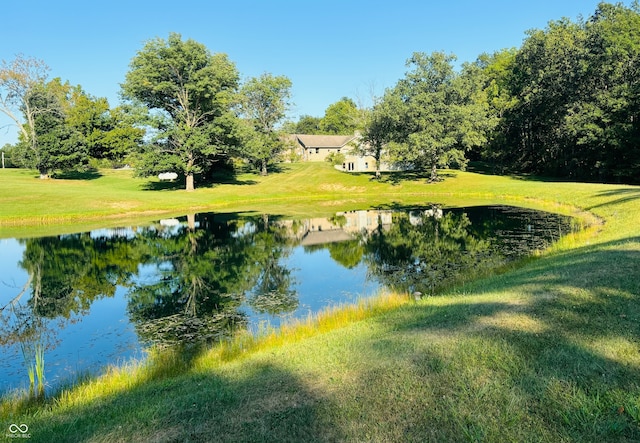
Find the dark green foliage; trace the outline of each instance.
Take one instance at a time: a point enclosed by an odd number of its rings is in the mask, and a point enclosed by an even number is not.
[[[455,57],[436,52],[432,54],[415,53],[407,64],[410,69],[394,88],[388,89],[372,110],[364,129],[361,153],[374,156],[378,161],[384,156],[402,166],[431,172],[431,180],[437,179],[437,167],[456,166],[464,167],[469,159],[486,161],[494,165],[494,170],[520,172],[583,180],[640,182],[640,5],[634,1],[630,7],[619,4],[600,3],[590,19],[575,22],[565,19],[550,22],[545,30],[530,30],[521,48],[480,55],[474,63],[464,64],[459,73],[452,68]]]
[[[262,175],[267,175],[268,164],[276,159],[281,152],[287,147],[280,132],[276,127],[284,118],[289,107],[291,82],[286,76],[276,76],[266,73],[250,79],[242,86],[240,100],[242,113],[245,118],[246,136],[241,155],[258,166]]]
[[[601,3],[593,15],[588,20],[575,23],[567,19],[550,22],[545,30],[531,31],[507,72],[498,77],[507,81],[511,97],[506,103],[498,130],[493,136],[489,148],[485,152],[485,159],[498,162],[502,167],[516,171],[587,180],[639,182],[640,178],[640,12],[637,2],[628,8],[620,4]],[[493,60],[484,69],[492,69],[500,60]]]
[[[145,122],[154,129],[157,136],[144,150],[139,172],[148,175],[169,171],[180,172],[186,176],[186,190],[194,190],[194,174],[207,174],[212,170],[220,156],[226,156],[238,144],[237,119],[231,108],[237,98],[238,74],[235,66],[225,54],[211,54],[205,46],[192,40],[183,41],[179,34],[172,33],[166,40],[158,38],[147,42],[133,59],[122,87],[124,97],[134,102],[143,104],[149,111]],[[173,168],[164,170],[170,164]]]
[[[351,98],[343,97],[341,99],[327,107],[322,118],[308,115],[301,115],[297,123],[291,123],[285,128],[289,133],[302,134],[344,135],[352,135],[357,131],[362,130],[364,126],[364,113]]]
[[[349,135],[353,135],[356,130],[360,129],[361,125],[360,120],[360,112],[354,101],[347,97],[343,97],[337,102],[330,105],[325,111],[325,115],[320,121],[320,130],[322,134]]]
[[[419,170],[430,171],[430,181],[438,180],[437,167],[451,166],[464,168],[466,164],[465,151],[486,141],[486,134],[490,127],[490,121],[486,105],[474,95],[477,90],[476,80],[472,75],[462,76],[457,74],[452,65],[456,56],[435,52],[431,54],[415,53],[406,63],[410,69],[394,88],[387,91],[382,99],[375,107],[365,132],[365,139],[371,148],[371,154],[378,160],[380,149],[384,143],[391,161]]]
[[[58,77],[47,83],[33,87],[26,99],[24,110],[28,107],[33,110],[30,124],[34,135],[27,140],[28,130],[21,133],[20,140],[12,154],[15,160],[25,167],[37,169],[43,178],[58,170],[65,171],[86,169],[90,158],[105,161],[111,166],[122,165],[127,157],[142,141],[145,131],[135,126],[129,110],[124,107],[110,109],[106,99],[92,97],[79,86],[72,86],[67,82],[63,83]],[[29,119],[25,111],[24,120]]]
[[[321,134],[322,132],[320,126],[321,118],[308,115],[304,115],[300,117],[298,122],[294,124],[289,132],[299,134]]]
[[[23,166],[38,170],[43,178],[47,177],[56,170],[68,170],[82,167],[88,163],[88,150],[86,141],[80,132],[73,127],[67,124],[64,100],[64,96],[60,97],[56,88],[60,85],[59,81],[55,80],[32,90],[26,100],[30,108],[43,110],[33,116],[32,124],[34,136],[32,140],[26,140],[22,134],[14,153]]]

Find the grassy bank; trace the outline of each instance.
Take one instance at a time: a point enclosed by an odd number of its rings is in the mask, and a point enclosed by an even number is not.
[[[0,424],[6,430],[11,423],[27,423],[32,441],[550,441],[640,441],[640,187],[550,182],[456,172],[442,183],[428,185],[421,181],[388,180],[374,184],[365,176],[339,174],[321,165],[293,165],[285,172],[267,177],[239,176],[236,182],[188,193],[144,190],[151,185],[105,174],[90,182],[53,182],[44,186],[56,188],[60,199],[75,199],[74,209],[60,207],[44,218],[39,203],[15,215],[0,199],[1,234],[44,229],[36,220],[93,224],[92,218],[160,211],[179,214],[200,208],[229,212],[260,211],[296,216],[310,210],[319,213],[365,206],[437,202],[453,205],[477,202],[498,202],[546,208],[566,213],[585,211],[604,221],[589,232],[567,239],[552,250],[514,270],[451,289],[442,296],[403,302],[401,297],[383,298],[376,307],[362,307],[323,316],[316,324],[303,324],[257,342],[250,338],[194,356],[158,355],[156,365],[115,369],[101,379],[72,388],[37,406],[4,402]],[[91,195],[109,195],[113,204],[83,212],[81,202]],[[120,185],[109,191],[97,189],[110,179]],[[117,207],[116,201],[127,201],[127,211]],[[28,192],[25,184],[14,192]]]
[[[523,205],[545,204],[552,210],[560,210],[555,204],[562,196],[562,191],[554,196],[554,190],[543,183],[527,182],[527,186],[516,186],[518,181],[455,171],[448,173],[450,180],[428,186],[425,179],[412,176],[387,176],[380,182],[370,180],[371,174],[345,174],[335,170],[327,164],[283,164],[281,171],[264,177],[254,174],[241,174],[233,178],[227,177],[220,183],[199,188],[192,192],[183,191],[179,183],[161,183],[154,179],[134,178],[131,170],[103,170],[98,173],[71,178],[42,181],[33,172],[0,168],[0,237],[36,235],[141,221],[148,221],[167,216],[176,216],[197,212],[266,212],[273,215],[294,216],[314,216],[330,214],[335,211],[386,205],[435,202],[456,205],[472,203],[477,200],[514,202]],[[589,194],[594,185],[573,185],[572,189]],[[527,189],[531,192],[523,192],[518,189]]]

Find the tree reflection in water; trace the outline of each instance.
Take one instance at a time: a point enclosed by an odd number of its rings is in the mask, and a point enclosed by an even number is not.
[[[444,213],[436,209],[394,214],[393,224],[387,229],[383,229],[381,224],[367,239],[364,259],[370,272],[386,285],[400,291],[409,292],[434,293],[436,289],[447,284],[458,276],[475,269],[494,266],[502,259],[490,242],[476,237],[469,232],[471,222],[466,214]]]
[[[180,344],[194,345],[219,340],[248,325],[247,306],[256,313],[277,316],[299,309],[298,278],[302,275],[290,258],[298,247],[308,252],[325,248],[334,262],[349,270],[366,265],[369,277],[382,285],[401,291],[432,294],[450,281],[501,265],[506,261],[544,247],[571,229],[568,218],[540,212],[504,207],[441,210],[436,206],[403,211],[374,210],[339,213],[329,218],[286,220],[271,216],[239,217],[221,214],[199,214],[142,227],[102,230],[86,233],[20,240],[25,249],[19,265],[30,277],[17,296],[0,306],[0,346],[21,346],[29,361],[38,345],[48,349],[55,346],[57,333],[69,323],[79,321],[96,300],[114,296],[118,287],[126,291],[127,311],[141,342],[160,346]]]
[[[149,257],[144,264],[154,266],[153,277],[138,280],[130,292],[129,311],[140,336],[144,341],[157,344],[177,344],[209,342],[231,335],[236,329],[246,327],[246,315],[239,310],[245,301],[259,311],[276,314],[293,310],[297,305],[297,297],[291,287],[291,272],[279,263],[291,250],[290,239],[283,235],[282,228],[270,223],[267,215],[255,219],[233,220],[226,223],[215,222],[213,214],[198,217],[198,227],[180,224],[174,229],[162,229],[159,225],[144,230],[136,238]]]

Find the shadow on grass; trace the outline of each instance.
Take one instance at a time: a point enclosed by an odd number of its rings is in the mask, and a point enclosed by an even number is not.
[[[410,441],[436,428],[440,434],[435,440],[454,441],[462,434],[473,440],[502,441],[529,441],[533,434],[520,434],[525,429],[539,429],[538,441],[640,441],[640,368],[636,346],[640,331],[640,237],[594,246],[538,260],[510,274],[509,278],[475,282],[469,289],[481,297],[482,291],[520,293],[528,297],[521,301],[475,303],[467,300],[442,306],[434,303],[411,305],[380,319],[389,332],[387,342],[372,342],[373,361],[383,364],[382,359],[392,357],[396,361],[414,361],[414,367],[407,370],[425,380],[405,388],[405,398],[396,395],[395,401],[411,401],[416,398],[422,398],[418,406],[432,408],[428,426],[418,413],[406,421],[403,431]],[[402,388],[384,373],[372,369],[362,380],[363,403],[368,402],[366,387],[384,384],[393,393]],[[407,348],[407,337],[414,344]]]
[[[184,180],[164,181],[149,181],[141,186],[142,190],[149,191],[168,191],[185,190],[185,184]]]
[[[276,174],[286,173],[291,172],[290,163],[277,163],[268,166],[267,171],[267,175]],[[234,170],[238,174],[252,174],[257,176],[261,175],[261,169],[257,167],[250,165],[243,165]],[[234,172],[223,172],[223,174],[234,175]]]
[[[505,173],[505,169],[499,165],[487,162],[477,161],[472,161],[468,163],[466,170],[473,173],[485,175],[502,175]]]
[[[621,185],[625,184],[630,185],[640,185],[637,179],[616,180],[612,177],[608,180],[604,180],[593,177],[568,177],[548,175],[539,175],[534,173],[520,172],[510,170],[507,166],[479,161],[472,161],[467,167],[467,171],[479,174],[488,175],[497,175],[509,177],[517,180],[528,181],[532,181],[550,183],[580,182],[584,183],[605,184]]]
[[[240,180],[236,175],[228,174],[215,174],[208,183],[209,187],[213,187],[218,184],[241,185],[239,186],[248,185],[253,185],[259,182],[255,180]]]
[[[607,202],[599,204],[586,208],[587,210],[591,210],[597,208],[613,205],[621,204],[640,199],[640,188],[632,189],[614,189],[600,192],[596,195],[599,197],[613,197],[613,199]]]
[[[94,180],[103,176],[98,170],[89,170],[87,171],[71,171],[56,173],[54,177],[55,179],[70,180]]]
[[[234,174],[216,173],[208,180],[196,180],[195,187],[197,189],[209,189],[221,184],[236,185],[252,185],[258,183],[256,180],[240,180]],[[169,191],[184,190],[186,186],[186,182],[183,176],[181,178],[171,181],[163,181],[155,180],[149,181],[142,185],[142,189],[148,191]]]
[[[58,414],[55,420],[36,418],[28,419],[32,442],[69,441],[185,441],[204,442],[227,441],[276,441],[281,442],[318,441],[342,441],[339,431],[326,417],[333,405],[308,389],[304,383],[289,372],[271,365],[250,363],[244,366],[241,377],[236,374],[226,375],[212,371],[191,372],[186,367],[182,374],[170,378],[162,377],[142,383],[122,392],[105,396],[80,406],[71,407]]]
[[[474,173],[485,175],[496,175],[508,177],[518,180],[526,181],[549,182],[574,182],[578,179],[573,178],[538,175],[531,173],[517,172],[510,170],[507,166],[483,161],[471,161],[467,166],[467,171]]]
[[[390,171],[386,172],[382,172],[379,181],[382,183],[387,183],[395,186],[405,181],[414,181],[423,180],[431,184],[431,176],[429,171]],[[439,182],[448,178],[456,178],[456,173],[449,171],[438,171]],[[370,173],[360,173],[363,174],[372,175],[372,180],[375,180],[374,176]]]

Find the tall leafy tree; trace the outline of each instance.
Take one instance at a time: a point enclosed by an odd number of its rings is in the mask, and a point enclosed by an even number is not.
[[[297,123],[293,127],[290,132],[298,134],[320,134],[321,132],[320,126],[321,118],[308,115],[301,115]]]
[[[580,94],[567,119],[567,128],[574,137],[575,151],[583,158],[584,170],[580,176],[611,180],[640,181],[640,4],[634,1],[630,8],[617,4],[600,3],[591,19],[585,24],[587,60],[583,84]],[[587,173],[592,170],[596,175]]]
[[[122,165],[142,144],[146,131],[136,124],[135,113],[127,106],[119,106],[114,108],[110,108],[108,112],[104,117],[103,126],[93,141],[91,155],[95,158],[103,158],[108,160],[115,166]]]
[[[435,52],[429,55],[422,53],[416,53],[407,61],[407,66],[411,68],[393,89],[387,90],[377,110],[380,118],[371,122],[376,125],[383,125],[376,132],[386,131],[389,141],[387,148],[395,160],[430,172],[430,181],[438,180],[437,168],[456,164],[463,168],[466,164],[465,151],[471,147],[485,142],[488,125],[486,107],[473,94],[474,90],[464,78],[459,78],[452,65],[456,56]],[[371,133],[376,128],[369,128],[366,133]]]
[[[244,155],[260,164],[261,175],[267,175],[267,166],[270,160],[277,156],[285,147],[276,126],[283,120],[290,105],[289,101],[291,94],[290,90],[292,83],[286,76],[275,76],[266,72],[260,76],[249,79],[241,88],[240,98],[242,113],[248,121],[253,129],[252,140],[248,145]]]
[[[512,61],[507,82],[512,101],[505,109],[499,127],[501,132],[492,140],[491,157],[513,170],[580,179],[598,180],[637,181],[640,173],[640,110],[640,5],[634,1],[630,7],[602,2],[589,19],[573,22],[567,19],[549,22],[545,30],[532,30]]]
[[[391,109],[387,109],[391,103],[387,102],[377,103],[370,111],[366,113],[366,121],[362,135],[356,148],[357,153],[364,156],[372,156],[375,160],[375,177],[380,178],[380,166],[385,147],[389,143],[394,120]]]
[[[24,131],[19,136],[19,142],[16,148],[16,155],[24,166],[39,170],[41,178],[48,178],[53,171],[58,169],[69,170],[83,167],[87,164],[88,156],[86,141],[81,133],[75,128],[67,124],[67,113],[71,88],[68,83],[63,83],[57,78],[40,87],[35,87],[26,99],[28,108],[43,110],[34,114],[29,129],[26,133],[31,132],[28,138]]]
[[[361,128],[362,124],[361,112],[353,100],[347,97],[343,97],[339,101],[328,106],[323,117],[320,121],[320,131],[325,134],[348,135],[353,135],[356,130]]]
[[[157,38],[146,43],[132,60],[122,88],[124,97],[144,104],[152,111],[157,111],[164,117],[157,126],[158,135],[157,142],[146,154],[141,170],[148,174],[160,172],[167,166],[178,168],[186,176],[186,190],[194,190],[194,175],[209,170],[221,154],[226,154],[235,143],[233,135],[236,119],[231,109],[234,102],[238,86],[238,73],[235,66],[225,54],[213,54],[203,45],[190,39],[184,41],[179,34],[173,33],[166,39]]]
[[[145,132],[143,128],[136,126],[135,117],[130,106],[121,106],[111,109],[106,98],[100,97],[94,97],[84,91],[80,86],[73,87],[67,86],[68,93],[62,102],[65,113],[65,122],[70,128],[79,132],[84,139],[90,157],[99,160],[105,160],[114,166],[122,165],[127,157],[141,145]]]
[[[43,61],[33,58],[24,57],[20,55],[10,62],[3,60],[0,66],[0,111],[7,115],[20,130],[22,152],[19,152],[21,159],[28,159],[28,165],[39,169],[41,179],[48,178],[48,168],[38,143],[37,122],[38,118],[44,114],[60,112],[59,103],[51,97],[45,86],[47,80],[49,68]]]
[[[308,115],[304,115],[300,116],[299,120],[289,128],[289,132],[301,134],[349,135],[353,135],[355,132],[363,129],[367,118],[366,111],[358,107],[352,99],[347,97],[343,97],[336,102],[329,105],[326,109],[323,117],[316,117]]]
[[[477,147],[470,153],[470,157],[488,160],[496,165],[502,162],[502,148],[505,144],[504,135],[506,128],[504,116],[517,102],[510,88],[510,81],[517,52],[516,48],[498,50],[491,54],[482,53],[473,64],[464,65],[463,75],[468,75],[475,79],[476,94],[481,94],[480,101],[484,100],[487,107],[489,123],[488,128],[488,139],[486,144]]]
[[[567,19],[550,23],[546,31],[535,30],[531,32],[516,57],[511,84],[517,103],[506,116],[508,120],[508,143],[515,147],[507,161],[522,170],[530,172],[557,174],[568,167],[565,160],[568,152],[565,148],[571,142],[569,138],[570,134],[564,130],[564,122],[579,94],[584,72],[584,32],[581,25],[573,23]]]

